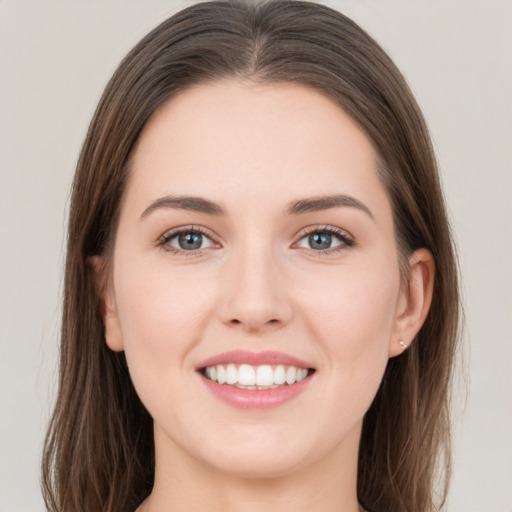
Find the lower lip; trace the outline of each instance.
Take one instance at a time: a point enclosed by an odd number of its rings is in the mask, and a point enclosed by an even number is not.
[[[294,398],[305,390],[309,385],[314,374],[309,376],[302,380],[291,385],[284,385],[276,388],[264,390],[258,390],[242,389],[226,384],[220,384],[209,379],[200,374],[201,379],[208,388],[216,397],[233,406],[242,409],[267,409],[276,407]]]

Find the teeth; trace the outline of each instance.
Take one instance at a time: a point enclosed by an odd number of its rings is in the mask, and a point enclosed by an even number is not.
[[[226,383],[229,384],[236,384],[238,381],[238,373],[237,369],[234,364],[230,364],[227,366],[226,373]]]
[[[298,382],[304,379],[307,375],[307,370],[305,369],[299,369],[297,372],[296,381]]]
[[[280,365],[279,365],[275,368],[274,373],[274,383],[278,385],[281,385],[285,383],[286,379],[286,372],[284,366]]]
[[[267,386],[274,385],[274,372],[272,368],[267,365],[257,367],[256,376],[256,384],[260,386]]]
[[[286,381],[288,385],[293,384],[296,380],[297,369],[294,367],[289,367],[286,372]],[[214,378],[211,379],[214,380]]]
[[[218,365],[216,369],[218,383],[222,384],[226,382],[226,372],[225,368],[221,365]]]
[[[244,385],[256,385],[256,374],[254,369],[251,365],[243,364],[239,367],[238,374],[238,383]],[[218,365],[217,368],[222,367],[222,365]]]
[[[286,384],[291,385],[302,380],[308,376],[308,369],[281,365],[274,366],[268,365],[254,366],[246,364],[242,364],[238,366],[234,364],[218,365],[205,368],[205,376],[211,380],[223,384],[234,385],[239,388],[250,389],[274,388]]]

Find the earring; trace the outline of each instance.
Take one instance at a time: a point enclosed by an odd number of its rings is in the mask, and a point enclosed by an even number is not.
[[[404,349],[405,351],[408,347],[406,343],[405,345],[405,342],[402,340],[399,340],[398,342]]]

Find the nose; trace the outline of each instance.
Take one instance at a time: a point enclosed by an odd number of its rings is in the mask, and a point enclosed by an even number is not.
[[[233,328],[252,333],[265,332],[278,329],[290,322],[293,313],[293,309],[289,299],[289,289],[286,284],[286,280],[276,260],[269,251],[247,250],[233,256],[233,261],[226,262],[222,287],[225,288],[222,294],[223,298],[219,308],[219,314],[222,322]]]

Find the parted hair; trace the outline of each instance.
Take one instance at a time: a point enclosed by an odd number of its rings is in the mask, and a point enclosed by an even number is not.
[[[434,152],[425,121],[404,77],[381,47],[361,27],[338,11],[312,2],[292,0],[249,1],[233,0],[201,2],[176,13],[143,38],[124,58],[107,85],[91,121],[77,165],[72,188],[67,239],[58,392],[44,447],[41,482],[47,509],[56,512],[133,512],[153,489],[155,459],[152,418],[139,400],[130,378],[123,352],[112,352],[106,345],[98,285],[89,259],[98,254],[109,260],[115,238],[121,201],[130,173],[130,158],[142,129],[157,109],[177,93],[195,84],[226,79],[239,79],[268,84],[293,83],[311,87],[333,99],[362,127],[378,154],[378,172],[392,206],[402,276],[407,283],[407,256],[418,247],[431,250],[436,270],[431,310],[410,348],[400,356],[390,359],[377,395],[364,417],[358,464],[358,497],[363,507],[372,512],[430,512],[441,509],[446,497],[450,472],[450,387],[458,333],[459,304],[457,264]]]

